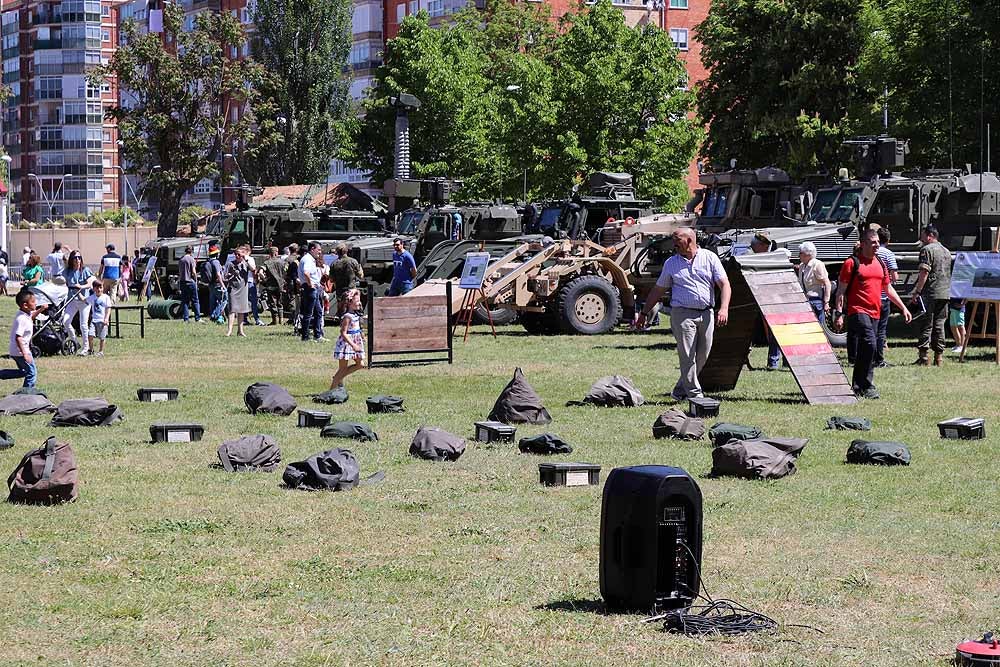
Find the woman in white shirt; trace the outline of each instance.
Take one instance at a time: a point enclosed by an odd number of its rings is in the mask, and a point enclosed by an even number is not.
[[[822,320],[829,311],[832,288],[826,265],[816,258],[817,251],[814,242],[806,241],[799,246],[799,253],[800,263],[796,268],[799,274],[799,280],[818,319]]]

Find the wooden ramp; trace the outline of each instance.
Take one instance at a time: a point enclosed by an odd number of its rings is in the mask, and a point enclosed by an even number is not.
[[[730,309],[730,326],[717,330],[712,352],[701,375],[703,385],[708,391],[734,388],[750,348],[750,342],[758,317],[762,314],[784,355],[795,379],[809,404],[854,404],[856,400],[849,382],[792,269],[758,271],[745,269],[734,259],[727,263],[727,273],[733,288],[733,298]],[[732,326],[740,331],[726,332]],[[721,342],[722,349],[715,353]]]

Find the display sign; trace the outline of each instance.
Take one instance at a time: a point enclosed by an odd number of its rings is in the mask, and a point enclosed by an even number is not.
[[[1000,301],[1000,253],[984,252],[960,252],[955,254],[951,283],[951,297],[983,301]]]
[[[148,284],[153,274],[157,262],[157,258],[154,254],[148,258],[146,268],[142,280],[143,285]]]
[[[466,254],[464,267],[460,281],[460,287],[464,289],[473,290],[478,290],[482,288],[483,283],[488,265],[490,260],[490,254],[487,252],[471,252]]]

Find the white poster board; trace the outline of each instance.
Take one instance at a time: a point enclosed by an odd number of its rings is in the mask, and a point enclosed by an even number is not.
[[[459,286],[464,289],[471,290],[478,290],[482,288],[483,283],[488,265],[490,260],[490,254],[487,252],[471,252],[466,254],[464,266]]]
[[[142,285],[147,285],[152,277],[157,262],[157,258],[154,254],[148,258],[146,268],[142,280]]]
[[[1000,254],[989,252],[960,252],[955,254],[951,283],[951,297],[982,301],[1000,301]]]

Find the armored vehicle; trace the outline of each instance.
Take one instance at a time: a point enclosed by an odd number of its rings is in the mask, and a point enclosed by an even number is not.
[[[193,254],[199,267],[208,257],[209,244],[218,243],[218,237],[209,235],[194,237],[180,237],[156,239],[147,242],[141,250],[135,267],[134,280],[139,281],[143,277],[151,257],[157,257],[153,272],[165,298],[179,292],[179,262],[185,253],[185,249],[189,244],[193,249]],[[153,289],[156,294],[155,285]]]
[[[553,238],[590,239],[599,243],[606,242],[600,237],[605,224],[610,220],[635,220],[653,214],[652,201],[637,199],[633,186],[633,179],[630,174],[620,173],[598,172],[590,175],[586,194],[575,193],[569,199],[545,202],[532,229],[525,229],[529,233],[536,232]]]
[[[475,204],[451,205],[421,209],[412,209],[404,212],[400,222],[400,233],[415,236],[415,259],[419,262],[440,242],[450,240],[493,240],[522,235],[521,216],[514,207],[507,205]],[[457,220],[456,215],[461,216],[461,224],[456,228]]]

